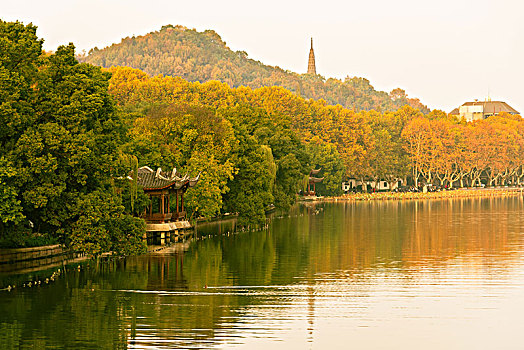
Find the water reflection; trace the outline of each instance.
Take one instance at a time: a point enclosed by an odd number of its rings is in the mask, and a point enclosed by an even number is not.
[[[283,217],[275,217],[266,231],[230,234],[234,223],[202,226],[201,233],[217,231],[219,235],[205,240],[194,241],[187,252],[172,250],[164,254],[153,254],[91,265],[82,270],[73,269],[54,285],[0,294],[0,348],[223,348],[245,347],[318,348],[351,344],[358,348],[396,347],[415,348],[487,348],[516,347],[515,328],[519,321],[518,307],[524,306],[523,219],[523,200],[519,197],[502,199],[389,202],[331,203],[300,205]],[[491,327],[491,334],[476,332],[484,327]],[[505,340],[494,344],[492,337]]]

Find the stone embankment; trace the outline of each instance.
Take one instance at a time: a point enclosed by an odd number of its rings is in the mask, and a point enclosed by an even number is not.
[[[23,273],[27,273],[53,267],[62,265],[64,261],[77,260],[82,260],[87,259],[82,254],[65,249],[60,245],[50,245],[45,246],[26,248],[22,248],[0,249],[0,273],[7,273],[12,272]]]

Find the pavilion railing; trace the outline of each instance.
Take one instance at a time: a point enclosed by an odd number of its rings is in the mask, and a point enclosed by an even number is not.
[[[155,213],[151,214],[147,213],[143,218],[148,222],[153,223],[161,223],[179,220],[185,219],[186,215],[186,211],[181,211],[177,212],[160,214],[162,213]]]

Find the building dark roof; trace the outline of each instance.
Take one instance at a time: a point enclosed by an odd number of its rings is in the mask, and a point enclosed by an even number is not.
[[[518,114],[520,113],[506,103],[507,102],[500,101],[477,101],[473,102],[466,102],[461,106],[476,106],[483,105],[483,114],[497,114],[503,112],[514,114]]]
[[[190,178],[187,174],[183,176],[179,176],[175,169],[169,172],[163,172],[161,168],[158,168],[156,172],[146,166],[138,169],[138,174],[137,183],[145,190],[154,190],[170,188],[177,190],[185,186],[188,187],[193,187],[199,182],[200,174],[194,178]]]
[[[456,108],[454,109],[448,114],[453,115],[457,115],[461,114],[459,112],[459,108]]]

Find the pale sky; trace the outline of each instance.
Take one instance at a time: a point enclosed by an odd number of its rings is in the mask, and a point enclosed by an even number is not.
[[[356,76],[367,78],[377,90],[391,91],[395,87],[404,88],[410,97],[417,97],[431,108],[443,109],[447,112],[467,101],[486,99],[489,91],[492,100],[504,100],[524,115],[524,95],[520,86],[524,79],[524,20],[524,1],[510,0],[442,0],[438,1],[408,0],[286,1],[268,0],[257,2],[242,0],[201,0],[197,1],[125,0],[52,0],[44,1],[14,0],[0,0],[0,19],[12,21],[17,20],[38,25],[38,36],[45,39],[44,49],[55,50],[58,45],[73,42],[79,51],[96,47],[101,48],[120,41],[123,37],[143,34],[158,30],[165,24],[182,25],[199,30],[214,29],[231,49],[247,51],[249,57],[270,65],[301,73],[306,72],[310,38],[314,38],[317,72],[326,78]]]

